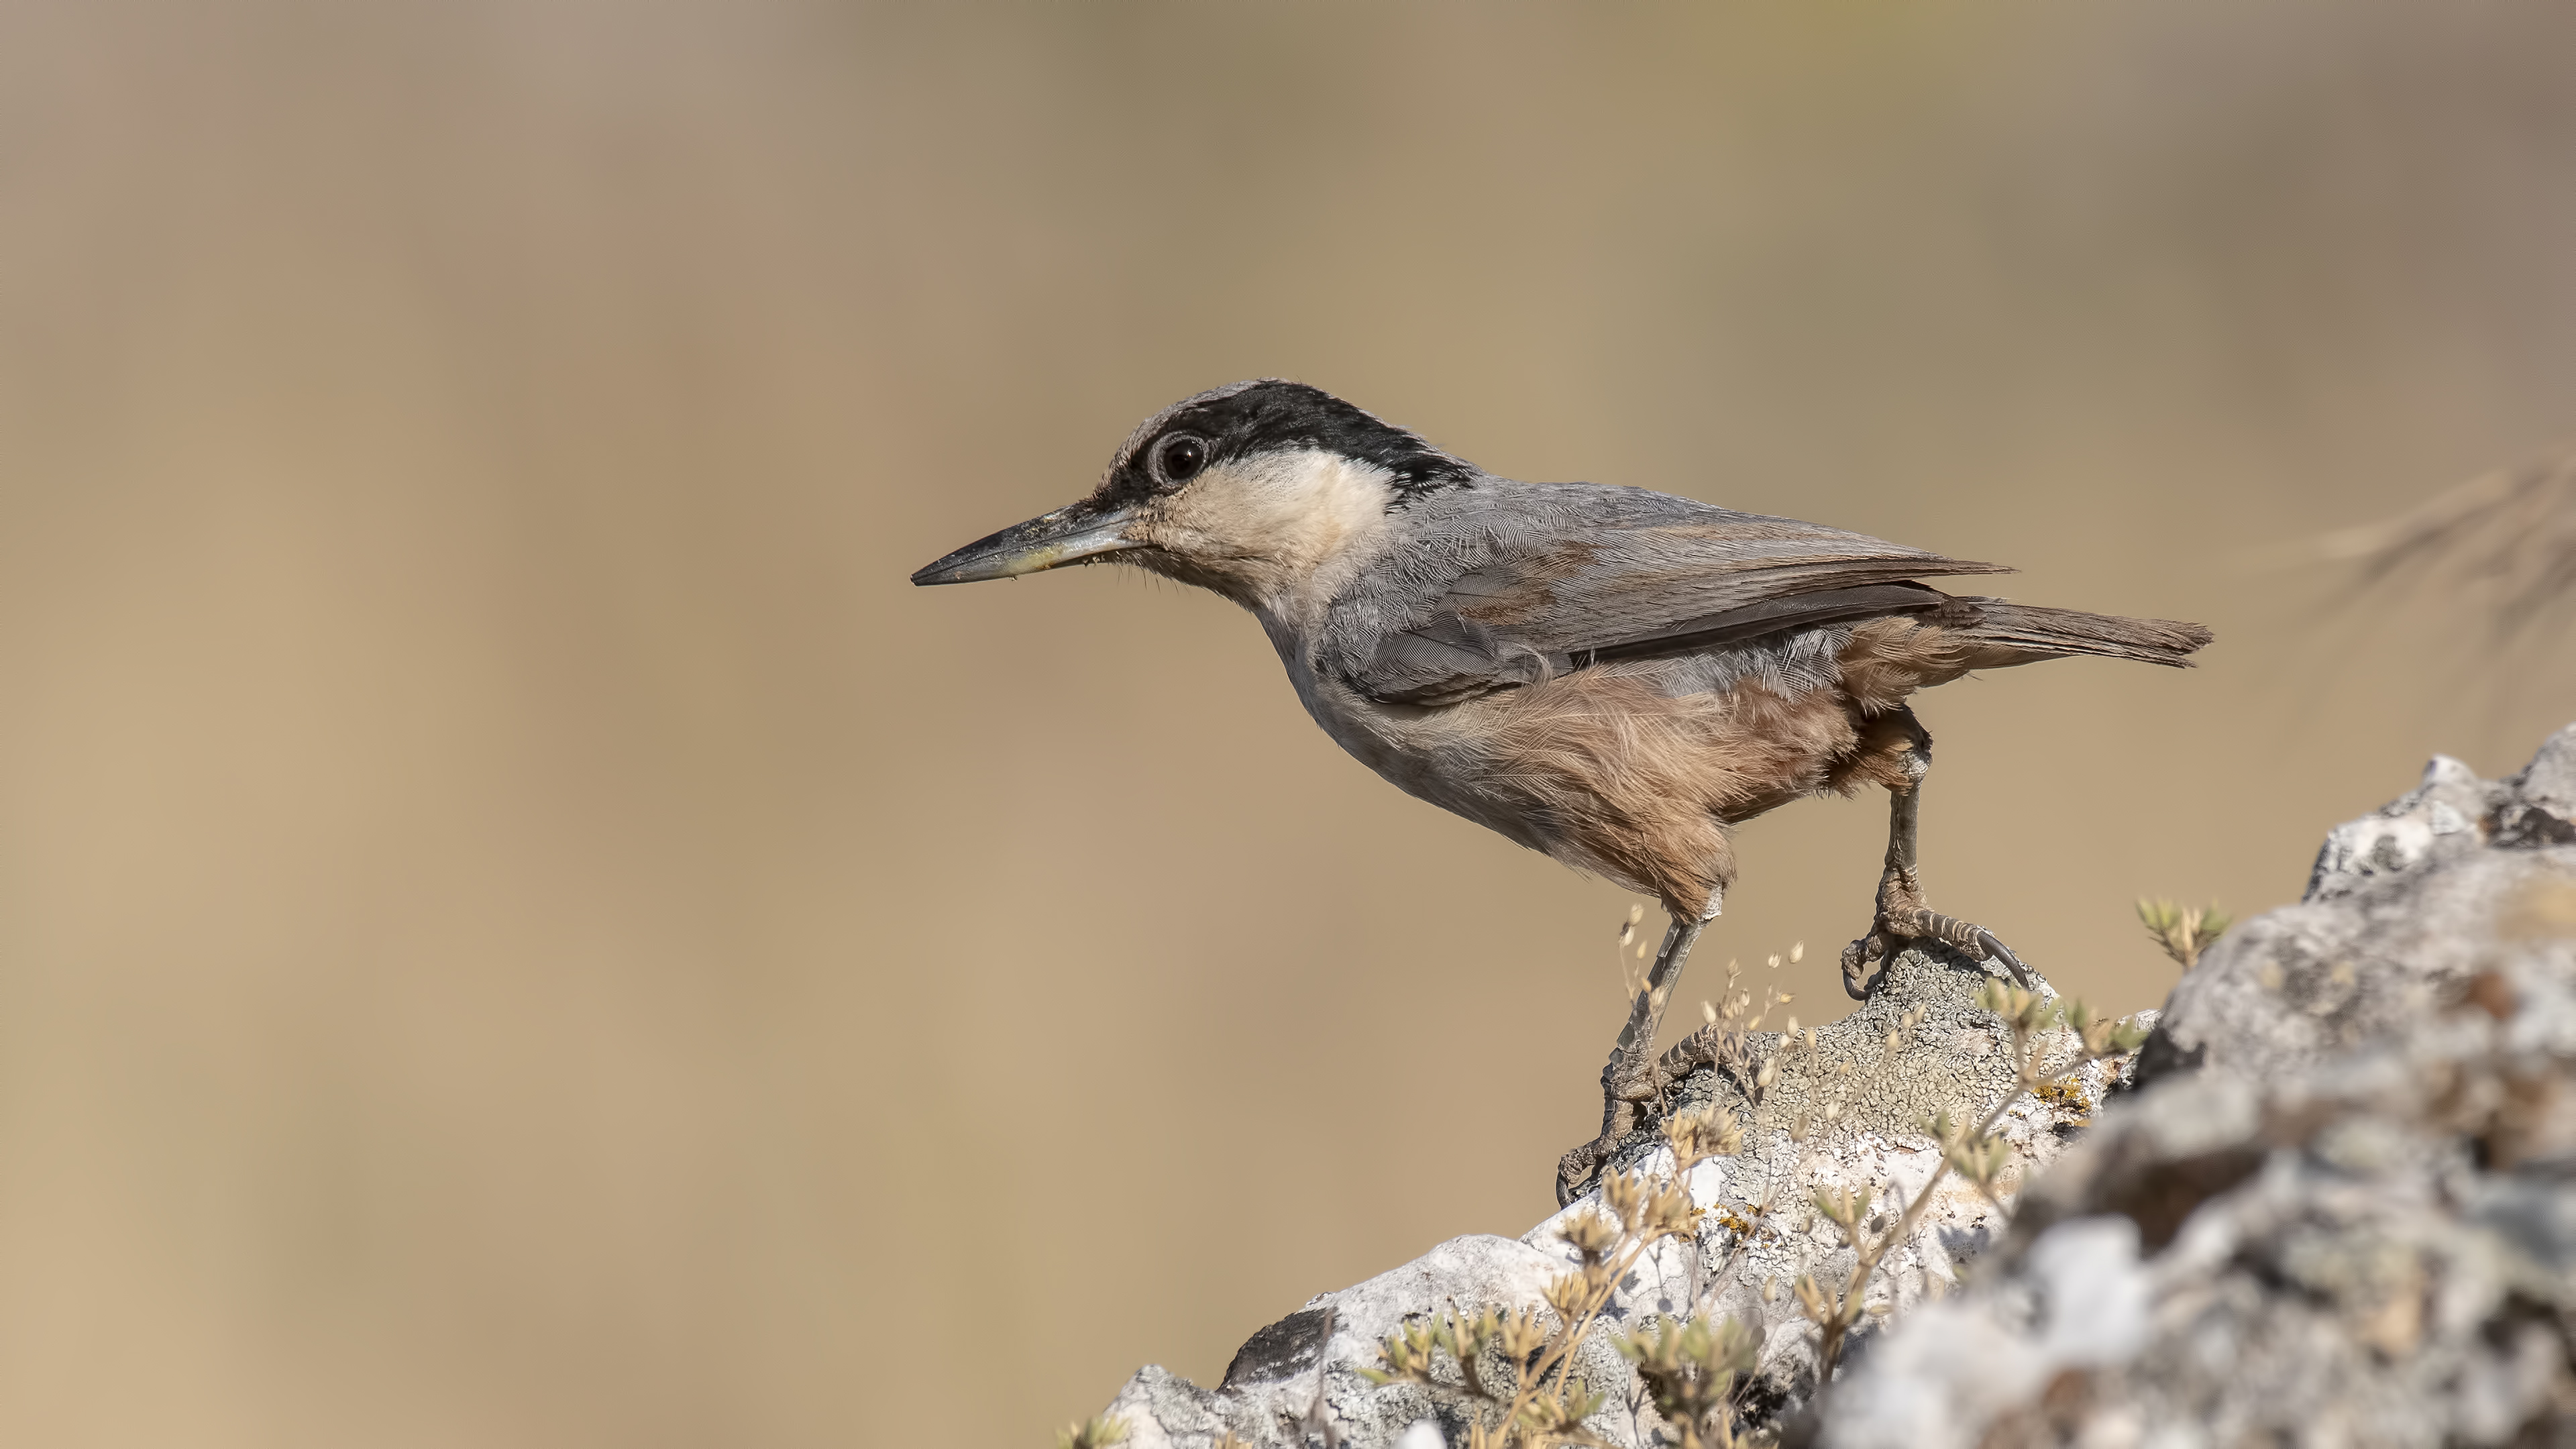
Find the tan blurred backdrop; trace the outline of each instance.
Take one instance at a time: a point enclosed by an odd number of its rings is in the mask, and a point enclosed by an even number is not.
[[[1248,618],[1109,568],[973,589],[911,590],[912,566],[1083,491],[1138,416],[1204,385],[1279,373],[1329,386],[1502,473],[1641,484],[2023,566],[2017,598],[2210,622],[2221,641],[2191,675],[2073,661],[1942,689],[1926,847],[1936,895],[2098,1002],[2152,1005],[2173,976],[2129,918],[2141,890],[2256,908],[2294,896],[2321,830],[2400,791],[2436,748],[2500,772],[2576,708],[2563,642],[2497,663],[2441,599],[2338,600],[2329,575],[2246,564],[2258,547],[2367,519],[2576,433],[2576,14],[2563,5],[2147,0],[2119,4],[1173,5],[13,0],[0,14],[0,1440],[16,1445],[1033,1445],[1150,1360],[1208,1380],[1255,1326],[1461,1231],[1518,1232],[1546,1210],[1553,1156],[1596,1123],[1593,1079],[1621,1009],[1611,938],[1628,899],[1395,794],[1312,729]],[[1747,831],[1745,878],[1682,993],[1801,938],[1800,1011],[1842,1009],[1825,964],[1866,913],[1882,806],[1803,804]]]

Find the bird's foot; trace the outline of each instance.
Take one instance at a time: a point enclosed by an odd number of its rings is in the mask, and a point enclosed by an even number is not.
[[[1634,1131],[1648,1104],[1659,1104],[1673,1080],[1658,1061],[1641,1051],[1633,1061],[1623,1052],[1615,1055],[1602,1074],[1604,1097],[1604,1123],[1599,1137],[1565,1152],[1560,1160],[1555,1189],[1560,1207],[1566,1206],[1590,1188],[1622,1139]]]
[[[1910,940],[1938,940],[1973,958],[2002,964],[2020,986],[2029,987],[2032,981],[2019,959],[1994,934],[1975,924],[1931,910],[1922,899],[1919,884],[1908,875],[1900,876],[1892,870],[1882,883],[1873,927],[1867,935],[1850,943],[1841,954],[1842,980],[1848,996],[1864,1000],[1884,974],[1883,968]]]

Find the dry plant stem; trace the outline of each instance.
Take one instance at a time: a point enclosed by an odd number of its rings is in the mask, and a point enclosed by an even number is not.
[[[1647,949],[1641,945],[1630,951],[1635,942],[1637,929],[1643,918],[1643,908],[1632,905],[1616,939],[1614,956],[1619,968],[1623,999],[1632,1001],[1642,986],[1641,964],[1647,957]]]
[[[1528,1381],[1531,1388],[1541,1388],[1548,1371],[1559,1370],[1558,1403],[1564,1404],[1569,1389],[1573,1350],[1580,1344],[1602,1309],[1643,1252],[1664,1235],[1654,1234],[1640,1239],[1614,1262],[1603,1286],[1589,1293],[1580,1318],[1541,1359]]]
[[[1666,1238],[1695,1234],[1701,1214],[1692,1206],[1686,1183],[1690,1172],[1711,1157],[1740,1151],[1741,1131],[1731,1118],[1686,1113],[1666,1126],[1675,1165],[1672,1176],[1649,1179],[1643,1172],[1610,1173],[1603,1184],[1600,1204],[1570,1219],[1558,1234],[1577,1251],[1579,1266],[1550,1282],[1544,1301],[1559,1327],[1540,1341],[1536,1308],[1525,1308],[1499,1318],[1491,1308],[1471,1320],[1456,1307],[1427,1329],[1401,1331],[1381,1349],[1388,1371],[1364,1371],[1376,1383],[1404,1380],[1501,1409],[1499,1424],[1470,1423],[1470,1449],[1539,1448],[1551,1444],[1604,1444],[1579,1422],[1599,1405],[1600,1393],[1579,1396],[1573,1371],[1574,1355],[1599,1325],[1605,1311],[1643,1256]],[[1488,1387],[1474,1358],[1497,1346],[1518,1377],[1508,1401]],[[1429,1373],[1433,1349],[1443,1349],[1458,1362],[1460,1383],[1444,1383]]]
[[[1598,1286],[1589,1289],[1579,1318],[1541,1357],[1535,1369],[1525,1376],[1522,1392],[1516,1398],[1506,1422],[1516,1421],[1525,1400],[1533,1399],[1551,1369],[1559,1372],[1556,1401],[1561,1409],[1570,1403],[1572,1354],[1640,1257],[1663,1238],[1676,1235],[1675,1230],[1655,1222],[1641,1222],[1630,1245],[1613,1260]],[[1683,1180],[1694,1163],[1676,1168],[1676,1184]]]
[[[1951,1169],[1946,1151],[1920,1189],[1916,1192],[1896,1225],[1875,1244],[1863,1247],[1859,1241],[1859,1224],[1852,1224],[1856,1251],[1856,1267],[1839,1312],[1826,1327],[1820,1353],[1819,1382],[1830,1377],[1837,1364],[1841,1348],[1850,1328],[1865,1310],[1866,1293],[1877,1267],[1891,1248],[1910,1239],[1938,1185]],[[1967,1136],[1981,1139],[1989,1133],[2011,1107],[2036,1084],[2026,1067],[2019,1075],[2016,1084]]]
[[[1997,1152],[1992,1166],[1973,1155],[1986,1153],[1994,1127],[2023,1096],[2065,1077],[2083,1063],[2134,1049],[2146,1033],[2127,1021],[2098,1020],[2079,1002],[2055,1003],[1991,980],[1980,996],[1980,1004],[2004,1020],[2013,1037],[2015,1080],[2012,1088],[1968,1132],[1951,1134],[1945,1117],[1935,1120],[1934,1131],[1943,1155],[1891,1230],[1872,1242],[1865,1235],[1866,1194],[1856,1203],[1846,1191],[1830,1202],[1819,1193],[1818,1206],[1841,1227],[1855,1251],[1856,1268],[1838,1303],[1828,1312],[1812,1280],[1802,1280],[1801,1296],[1820,1327],[1819,1384],[1832,1374],[1850,1330],[1866,1310],[1866,1294],[1878,1266],[1895,1246],[1910,1240],[1938,1185],[1962,1159],[1980,1162],[1971,1173],[1982,1195],[1999,1204],[1991,1184],[2007,1147]],[[2042,1034],[2059,1025],[2071,1031],[2078,1047],[2074,1057],[2050,1071],[2040,1070]]]
[[[2473,593],[2492,611],[2493,638],[2499,646],[2526,632],[2547,636],[2550,611],[2576,599],[2576,451],[2539,459],[2444,490],[2409,513],[2383,523],[2335,532],[2313,542],[2310,556],[2360,563],[2348,597],[2387,596],[2396,588],[2432,586]]]
[[[1692,1315],[1706,1319],[1715,1313],[1717,1298],[1738,1268],[1765,1220],[1773,1209],[1775,1193],[1771,1185],[1766,1184],[1764,1198],[1750,1207],[1749,1214],[1743,1219],[1744,1229],[1736,1234],[1736,1241],[1726,1259],[1693,1296]]]
[[[1658,1060],[1664,1078],[1677,1079],[1703,1064],[1733,1075],[1751,1103],[1760,1104],[1777,1069],[1773,1059],[1794,1040],[1794,1032],[1764,1058],[1755,1057],[1752,1044],[1774,1006],[1788,1005],[1795,999],[1765,984],[1758,1007],[1751,992],[1740,989],[1741,974],[1732,960],[1719,1004],[1703,1002],[1706,1024],[1675,1043]],[[1792,946],[1786,958],[1794,963],[1803,956],[1804,942]],[[1776,970],[1784,958],[1775,953],[1768,963]]]

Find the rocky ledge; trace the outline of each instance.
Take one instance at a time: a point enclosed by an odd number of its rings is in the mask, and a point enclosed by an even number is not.
[[[2437,757],[2414,792],[2329,834],[2303,901],[2243,923],[2187,973],[2135,1057],[2092,1056],[2063,1025],[2018,1038],[1983,966],[1939,952],[1905,951],[1860,1012],[1812,1033],[1714,1032],[1710,1063],[1676,1085],[1666,1115],[1622,1146],[1621,1168],[1687,1194],[1689,1226],[1636,1252],[1573,1353],[1571,1372],[1599,1401],[1564,1433],[1623,1447],[1688,1442],[1618,1345],[1688,1317],[1738,1322],[1728,1426],[1754,1438],[1829,1445],[2576,1444],[2576,743],[2571,725],[2514,778],[2495,783]],[[1109,1406],[1133,1446],[1456,1446],[1497,1413],[1468,1394],[1454,1357],[1405,1382],[1375,1383],[1385,1340],[1459,1309],[1523,1310],[1563,1335],[1552,1301],[1582,1269],[1581,1226],[1614,1208],[1599,1189],[1518,1239],[1464,1236],[1380,1277],[1316,1299],[1252,1337],[1213,1390],[1148,1367]],[[1876,1247],[1826,1385],[1817,1295],[1854,1279],[1859,1243]],[[1673,1118],[1722,1128],[1723,1148],[1675,1174]],[[2007,1101],[1988,1139],[1933,1136],[1926,1119],[1980,1120]],[[1509,1384],[1515,1368],[1488,1342],[1478,1383]]]

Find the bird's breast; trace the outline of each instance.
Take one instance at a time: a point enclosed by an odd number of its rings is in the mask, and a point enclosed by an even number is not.
[[[1497,787],[1492,731],[1483,727],[1481,701],[1442,706],[1385,704],[1361,694],[1295,641],[1282,640],[1280,652],[1295,691],[1312,719],[1350,755],[1405,793],[1476,822],[1532,849],[1550,850],[1549,831],[1528,797]]]

